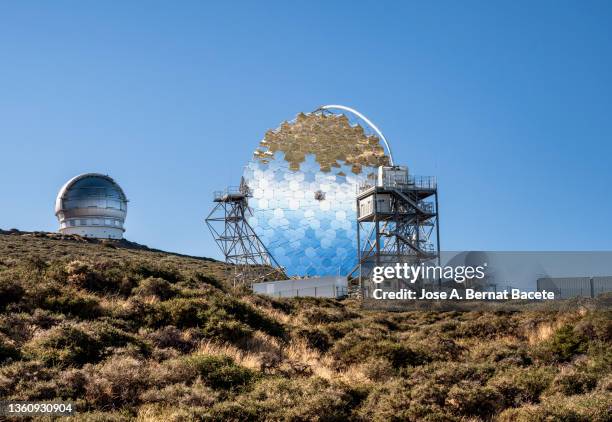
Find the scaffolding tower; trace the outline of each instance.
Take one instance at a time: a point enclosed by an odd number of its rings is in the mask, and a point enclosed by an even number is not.
[[[253,214],[248,205],[248,198],[252,196],[249,189],[242,179],[240,187],[229,187],[225,190],[213,192],[215,205],[205,221],[215,241],[223,253],[226,263],[233,264],[232,275],[234,286],[241,285],[251,286],[253,283],[271,280],[286,279],[286,274],[264,245],[249,224],[247,218]]]
[[[393,266],[397,263],[415,265],[431,263],[440,264],[438,197],[437,183],[435,177],[416,177],[408,174],[407,168],[402,166],[379,167],[377,180],[363,183],[357,187],[357,227],[358,263],[351,275],[358,277],[360,294],[364,297],[368,297],[371,290],[371,273],[375,266]],[[396,284],[395,289],[417,287],[397,280],[389,282]]]

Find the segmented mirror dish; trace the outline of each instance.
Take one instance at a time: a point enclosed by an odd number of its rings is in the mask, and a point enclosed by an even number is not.
[[[268,131],[245,169],[243,177],[252,194],[249,204],[253,212],[248,221],[269,251],[289,275],[322,275],[345,274],[353,268],[357,261],[356,240],[356,186],[361,182],[375,179],[378,166],[389,165],[389,160],[378,137],[368,133],[362,125],[352,123],[344,114],[316,113],[307,114],[301,113],[292,122],[283,122],[278,129]]]

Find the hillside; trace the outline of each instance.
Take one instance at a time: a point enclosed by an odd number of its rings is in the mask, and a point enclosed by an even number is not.
[[[55,235],[1,232],[0,241],[0,398],[20,400],[69,400],[77,403],[79,413],[70,420],[113,421],[130,420],[325,420],[407,420],[458,421],[477,420],[530,421],[536,420],[609,421],[612,410],[612,324],[610,312],[581,308],[575,311],[419,312],[387,313],[360,310],[358,302],[311,299],[278,300],[252,295],[243,289],[233,289],[224,281],[228,266],[213,260],[166,253],[126,242],[93,242]]]

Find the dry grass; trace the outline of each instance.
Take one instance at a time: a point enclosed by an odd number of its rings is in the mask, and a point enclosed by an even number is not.
[[[219,344],[209,340],[205,340],[199,344],[196,350],[193,354],[194,356],[203,355],[218,355],[227,356],[233,359],[238,364],[251,369],[258,370],[261,368],[262,362],[262,356],[260,353],[241,350],[234,346],[227,344]]]
[[[0,234],[0,396],[16,400],[75,400],[82,420],[103,421],[278,420],[446,420],[450,421],[505,420],[607,420],[612,382],[612,324],[609,312],[583,309],[573,312],[534,311],[514,312],[381,312],[360,310],[358,302],[308,299],[277,300],[248,294],[225,283],[226,264],[141,249],[112,248],[82,240]]]

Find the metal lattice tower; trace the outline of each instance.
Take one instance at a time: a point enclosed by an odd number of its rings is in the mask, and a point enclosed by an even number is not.
[[[368,295],[371,273],[374,266],[381,266],[407,263],[411,265],[437,261],[438,266],[440,261],[438,202],[437,184],[434,177],[419,177],[409,176],[406,167],[395,166],[380,168],[378,181],[365,183],[358,187],[357,198],[357,224],[358,263],[351,275],[358,275],[360,291],[364,296]],[[412,286],[399,286],[410,288]]]
[[[249,188],[242,180],[240,187],[231,187],[223,191],[218,191],[214,193],[215,206],[208,216],[205,221],[218,246],[221,250],[227,263],[233,264],[233,275],[234,285],[243,284],[250,285],[255,282],[287,278],[284,271],[265,247],[246,219],[253,213],[248,205],[248,199],[251,195]]]

